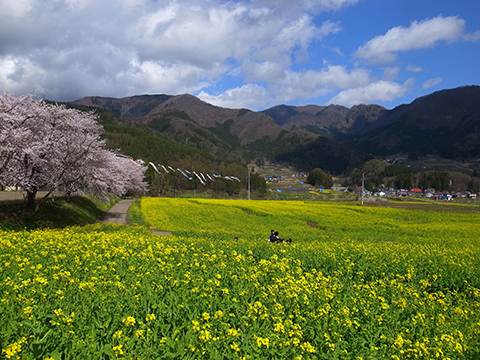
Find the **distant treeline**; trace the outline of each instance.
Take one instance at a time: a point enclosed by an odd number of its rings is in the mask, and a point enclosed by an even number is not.
[[[362,180],[363,175],[365,178],[365,188],[371,191],[374,191],[382,187],[384,188],[409,189],[417,187],[423,190],[430,189],[434,189],[437,191],[465,191],[480,192],[480,179],[474,170],[471,175],[460,172],[446,171],[430,171],[418,172],[410,168],[397,164],[389,164],[380,160],[371,160],[353,170],[351,174],[345,179],[348,186],[358,186]]]

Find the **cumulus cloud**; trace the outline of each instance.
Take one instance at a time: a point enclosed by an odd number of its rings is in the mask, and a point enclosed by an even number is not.
[[[313,21],[316,14],[354,4],[358,0],[279,1],[262,0],[227,2],[219,0],[175,0],[158,2],[138,0],[107,0],[100,2],[89,0],[60,0],[53,2],[44,2],[37,0],[0,1],[0,62],[7,65],[0,68],[0,88],[18,92],[30,92],[33,87],[47,97],[62,100],[73,100],[84,95],[125,96],[140,93],[156,92],[177,94],[185,92],[194,93],[209,86],[221,77],[234,71],[233,63],[247,81],[256,82],[267,81],[282,76],[293,61],[308,60],[309,47],[311,43],[339,30],[338,24],[328,20],[318,25]]]
[[[394,80],[398,77],[400,72],[400,68],[398,67],[387,67],[384,69],[383,76],[383,80]]]
[[[303,8],[308,10],[312,10],[317,12],[338,10],[346,6],[352,5],[356,4],[359,0],[252,0],[251,2],[256,5],[269,6],[273,6],[277,7],[290,9],[292,5],[299,6]]]
[[[465,34],[464,36],[464,40],[469,41],[475,42],[479,42],[480,40],[480,30],[478,30],[473,33],[469,34]]]
[[[480,31],[465,35],[465,21],[458,17],[441,17],[412,22],[408,28],[396,27],[368,41],[355,52],[355,60],[364,59],[368,62],[349,63],[348,50],[329,40],[347,30],[336,15],[334,21],[330,15],[361,2],[357,0],[165,0],[59,0],[51,1],[29,0],[0,0],[0,89],[19,94],[34,92],[51,100],[69,101],[90,95],[118,97],[149,93],[181,94],[186,93],[195,94],[204,100],[220,106],[259,109],[300,99],[309,100],[339,94],[331,99],[349,104],[353,101],[380,101],[402,96],[409,86],[397,84],[403,66],[396,64],[383,68],[383,74],[368,67],[370,61],[393,60],[401,52],[433,46],[441,42],[480,41]],[[423,68],[408,66],[407,71],[419,72]],[[338,64],[332,63],[331,56],[343,62]],[[232,78],[235,85],[229,85]]]
[[[375,101],[389,101],[402,96],[408,91],[412,81],[410,80],[403,84],[399,84],[395,82],[380,80],[381,81],[374,82],[362,87],[348,89],[341,92],[330,100],[329,103],[341,105],[348,107],[359,104],[369,104]]]
[[[315,71],[315,70],[299,72],[290,71],[286,72],[285,77],[279,80],[272,90],[276,92],[278,98],[290,99],[301,98],[307,99],[312,97],[316,97],[328,94],[339,89],[362,86],[366,85],[371,80],[369,70],[359,68],[349,71],[345,66],[329,65],[322,69]]]
[[[369,70],[363,69],[355,69],[350,71],[344,66],[338,66],[330,65],[318,70],[302,71],[285,71],[277,78],[272,77],[271,82],[264,86],[249,84],[229,90],[220,95],[212,96],[202,90],[197,96],[205,101],[218,106],[227,107],[231,104],[235,107],[248,107],[255,110],[261,110],[279,103],[285,102],[289,102],[295,99],[309,99],[327,95],[340,89],[365,86],[372,81]],[[268,73],[268,69],[265,65],[264,71]]]
[[[270,104],[272,100],[267,90],[261,86],[254,84],[247,84],[240,87],[228,90],[219,95],[215,96],[202,91],[197,96],[204,101],[217,106],[229,108],[240,108],[257,109],[262,108],[266,104]]]
[[[460,39],[464,32],[465,26],[465,21],[455,16],[445,17],[439,16],[432,19],[428,19],[421,21],[415,21],[407,28],[399,26],[391,29],[384,35],[378,36],[369,41],[358,49],[355,54],[358,58],[369,59],[377,62],[386,63],[394,61],[398,52],[403,52],[418,49],[426,48],[434,46],[437,42],[442,41],[451,42]]]

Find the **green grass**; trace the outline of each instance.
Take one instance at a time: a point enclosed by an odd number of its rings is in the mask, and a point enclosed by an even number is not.
[[[130,207],[128,211],[128,217],[131,223],[139,225],[146,225],[144,217],[142,213],[141,204],[141,199],[137,199]]]
[[[41,228],[62,228],[70,226],[92,224],[102,219],[107,211],[111,207],[111,202],[105,203],[91,197],[73,197],[67,201],[63,200],[50,201],[40,204],[38,210],[33,216],[26,218],[23,217],[22,209],[23,201],[18,201],[0,202],[0,229],[7,230],[29,230]]]

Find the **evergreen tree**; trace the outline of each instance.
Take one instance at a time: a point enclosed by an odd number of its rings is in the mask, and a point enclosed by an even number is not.
[[[319,186],[325,188],[331,188],[333,185],[333,181],[330,175],[329,175],[319,168],[315,168],[309,172],[306,182],[314,186]]]

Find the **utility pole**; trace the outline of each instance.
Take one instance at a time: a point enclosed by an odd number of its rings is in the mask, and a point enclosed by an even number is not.
[[[247,164],[248,174],[248,200],[250,200],[251,182],[250,179],[250,169]]]
[[[362,189],[361,202],[363,206],[364,204],[364,192],[365,176],[363,172],[362,177]]]

